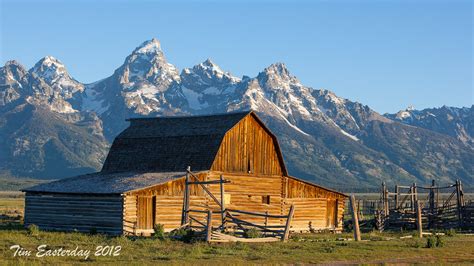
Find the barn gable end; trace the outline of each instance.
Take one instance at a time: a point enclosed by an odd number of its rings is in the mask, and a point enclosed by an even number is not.
[[[221,144],[211,168],[212,171],[217,171],[239,173],[244,173],[262,175],[287,175],[286,168],[283,159],[276,137],[265,126],[253,112],[251,112],[230,129],[224,136]]]

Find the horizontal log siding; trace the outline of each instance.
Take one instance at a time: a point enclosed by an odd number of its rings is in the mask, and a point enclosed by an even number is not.
[[[133,235],[134,233],[135,235],[138,218],[137,220],[137,197],[133,195],[125,195],[123,198],[123,228],[124,234],[129,235]]]
[[[343,223],[344,205],[345,197],[342,195],[325,189],[320,187],[314,186],[305,182],[288,177],[283,177],[283,189],[285,196],[283,207],[285,213],[293,203],[295,206],[295,214],[291,229],[294,231],[307,231],[311,229],[317,230],[328,229],[342,230]],[[334,225],[328,224],[328,220],[330,221],[334,220],[327,214],[333,215],[335,213],[327,210],[329,200],[333,201],[337,200],[337,207],[336,224]]]
[[[220,147],[212,166],[211,170],[216,171],[220,171],[236,173],[248,173],[249,171],[254,174],[265,175],[282,175],[282,163],[278,155],[275,141],[272,137],[259,123],[253,116],[247,116],[226,133]]]
[[[211,172],[209,176],[209,180],[218,180],[221,173],[225,177],[223,178],[231,182],[224,185],[225,190],[225,194],[230,194],[230,204],[225,204],[225,208],[263,213],[267,210],[269,214],[282,215],[282,195],[281,176],[262,176],[235,174],[216,172]],[[220,223],[220,210],[218,205],[208,196],[208,203],[213,211],[213,221],[216,226]],[[259,224],[264,224],[264,218],[250,215],[240,214],[234,214],[236,218]],[[209,185],[208,187],[215,197],[220,199],[220,185]],[[283,221],[281,219],[271,218],[267,221],[269,225],[281,225]],[[262,196],[270,196],[270,204],[262,203]]]
[[[185,181],[184,177],[170,182],[127,194],[126,197],[135,202],[135,204],[124,205],[126,215],[124,216],[126,221],[129,220],[135,222],[137,221],[137,213],[136,200],[138,196],[156,196],[156,206],[155,223],[164,225],[165,231],[170,231],[180,226],[183,203]],[[190,209],[199,209],[203,210],[207,209],[207,201],[201,188],[196,185],[190,185],[190,192],[191,196],[190,205]],[[205,180],[206,173],[204,173],[197,176],[200,181]],[[133,232],[133,230],[127,230],[127,232]],[[195,181],[191,177],[190,181]],[[131,223],[132,227],[133,229],[133,223]]]
[[[97,230],[97,232],[118,235],[122,234],[123,223],[122,222],[123,202],[120,195],[115,196],[111,195],[98,196],[88,195],[61,194],[39,193],[34,193],[28,192],[25,196],[25,226],[32,224],[37,225],[40,229],[47,230],[70,231],[89,232],[92,230]]]
[[[224,185],[226,194],[230,194],[230,204],[226,204],[226,208],[263,213],[267,210],[269,214],[284,215],[288,214],[290,205],[295,204],[295,214],[292,224],[291,231],[309,231],[309,222],[314,230],[329,229],[341,230],[344,210],[344,196],[304,182],[287,177],[275,175],[256,175],[250,174],[228,173],[217,171],[212,171],[198,175],[200,181],[211,180],[218,180],[221,174],[231,182]],[[133,223],[136,219],[136,196],[156,196],[156,223],[163,224],[166,231],[179,227],[181,222],[181,213],[183,204],[184,178],[164,184],[131,193],[126,198],[124,207],[125,219],[124,228],[125,232],[131,232],[129,228],[133,228]],[[213,226],[220,225],[220,207],[197,185],[191,185],[191,192],[190,209],[205,210],[209,208],[213,211]],[[337,227],[328,226],[327,204],[328,200],[337,201]],[[264,218],[241,214],[236,214],[235,217],[241,219],[260,224],[264,224]],[[205,186],[220,200],[220,188],[218,184]],[[271,218],[267,221],[271,225],[284,225],[283,219]],[[192,216],[204,223],[206,214],[196,213],[191,213]],[[262,196],[270,196],[270,204],[262,203]]]

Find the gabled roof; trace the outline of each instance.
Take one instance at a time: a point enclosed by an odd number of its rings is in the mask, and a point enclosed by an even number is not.
[[[193,171],[209,170],[211,167],[225,134],[229,130],[252,111],[231,113],[217,115],[174,117],[141,118],[129,119],[131,125],[117,136],[112,145],[101,172],[171,172],[182,171],[190,166]]]
[[[122,173],[116,173],[106,174],[98,172],[96,173],[78,176],[59,180],[44,184],[37,185],[23,190],[25,192],[42,192],[57,193],[80,194],[121,194],[127,192],[146,188],[151,186],[163,184],[165,183],[185,176],[186,172],[171,172],[149,173],[134,173],[130,172]]]

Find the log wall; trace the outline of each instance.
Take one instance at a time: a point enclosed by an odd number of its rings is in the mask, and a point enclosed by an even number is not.
[[[261,175],[237,173],[228,173],[217,171],[211,171],[198,174],[199,181],[218,180],[221,175],[230,182],[224,185],[227,209],[232,209],[273,214],[274,215],[287,215],[291,204],[295,205],[295,213],[291,231],[304,231],[329,229],[338,231],[342,230],[345,197],[341,194],[330,191],[293,178],[276,175]],[[136,199],[143,196],[156,197],[156,207],[155,222],[164,225],[165,230],[169,231],[180,226],[183,203],[184,189],[184,176],[183,178],[143,190],[129,193],[125,196],[124,205],[124,232],[132,233],[133,223],[137,221]],[[221,220],[219,205],[197,185],[191,185],[191,192],[190,209],[199,210],[211,209],[213,213],[213,226],[219,225]],[[239,213],[237,218],[259,224],[264,224],[264,218]],[[220,201],[220,188],[219,184],[205,185],[216,198]],[[277,218],[269,218],[268,225],[283,225],[285,221]],[[203,222],[206,214],[191,213],[190,215]],[[135,233],[143,233],[148,231],[137,229]]]
[[[307,182],[289,177],[283,177],[283,183],[285,198],[285,210],[286,212],[293,203],[295,206],[295,214],[292,225],[292,231],[306,231],[328,229],[339,231],[341,231],[343,225],[344,205],[346,197],[342,195],[311,184]]]
[[[94,230],[101,233],[116,235],[122,234],[122,222],[123,202],[120,195],[105,195],[107,196],[91,195],[57,194],[45,193],[36,193],[28,192],[25,196],[25,226],[32,224],[37,225],[40,229],[47,230],[74,231],[84,232],[88,233]]]
[[[126,224],[130,225],[125,232],[130,233],[143,233],[147,234],[151,232],[150,230],[143,230],[142,228],[138,228],[138,223],[137,216],[139,216],[137,206],[137,197],[151,197],[155,196],[155,223],[164,225],[165,231],[169,231],[180,226],[185,186],[185,177],[179,179],[145,189],[125,194],[126,203],[124,203],[124,220],[131,222]],[[191,185],[190,187],[191,201],[190,199],[192,209],[207,209],[207,200],[202,189],[197,187],[199,185]],[[198,179],[202,181],[206,179],[206,173],[198,175]],[[134,225],[135,227],[135,231],[133,231]]]

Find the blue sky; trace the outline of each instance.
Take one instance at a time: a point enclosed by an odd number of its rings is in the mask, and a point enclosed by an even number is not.
[[[126,56],[143,41],[155,37],[159,39],[168,61],[180,69],[192,66],[210,58],[224,69],[238,76],[255,76],[264,68],[274,62],[285,62],[291,73],[296,76],[307,86],[330,89],[340,96],[366,104],[380,112],[395,112],[412,104],[417,108],[448,106],[470,106],[474,103],[473,73],[473,44],[472,19],[473,7],[471,1],[294,1],[120,1],[20,1],[0,0],[0,64],[14,58],[30,69],[42,56],[52,55],[64,63],[73,77],[82,82],[89,83],[108,76],[123,63]]]

